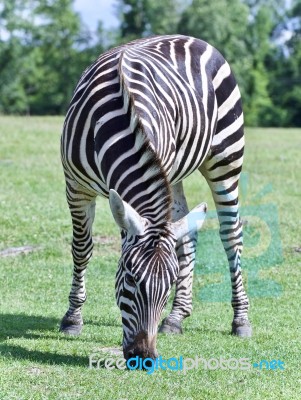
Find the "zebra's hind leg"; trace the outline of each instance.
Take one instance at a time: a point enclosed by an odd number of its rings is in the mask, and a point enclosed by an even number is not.
[[[168,317],[163,320],[159,332],[164,333],[182,333],[182,329],[181,325],[183,320],[191,314],[192,308],[192,290],[193,272],[197,239],[197,233],[184,237],[177,242],[176,249],[179,265],[179,275],[176,284],[176,290],[171,312]],[[172,213],[172,218],[173,222],[177,221],[189,213],[189,212],[181,181],[172,187],[173,200]]]
[[[86,293],[84,276],[89,261],[92,255],[93,248],[92,231],[92,225],[94,220],[95,210],[95,196],[89,194],[82,188],[73,181],[66,179],[66,190],[67,200],[71,213],[73,229],[72,252],[74,266],[71,290],[69,296],[69,308],[61,322],[60,331],[66,334],[73,335],[77,335],[81,333],[83,322],[81,311],[83,305],[86,299]]]
[[[248,317],[249,302],[243,284],[241,269],[241,255],[243,247],[243,241],[242,224],[239,216],[238,205],[238,183],[241,165],[239,159],[242,163],[242,157],[231,163],[227,164],[227,160],[222,161],[217,161],[213,157],[202,166],[201,171],[205,177],[211,189],[215,204],[218,216],[220,228],[220,237],[224,247],[228,260],[230,272],[232,291],[232,304],[234,315],[232,325],[232,334],[244,337],[248,337],[252,335],[252,329]]]

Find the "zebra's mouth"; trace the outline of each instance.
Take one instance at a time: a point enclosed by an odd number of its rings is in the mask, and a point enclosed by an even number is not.
[[[143,359],[149,358],[154,359],[158,357],[158,354],[156,348],[156,341],[157,335],[150,335],[144,331],[140,331],[134,338],[133,342],[124,346],[124,351],[123,349],[125,359],[128,360],[132,358],[136,358],[137,357]]]

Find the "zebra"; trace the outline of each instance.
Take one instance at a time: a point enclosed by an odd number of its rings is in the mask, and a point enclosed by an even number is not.
[[[241,337],[251,336],[252,329],[248,317],[249,302],[243,284],[241,271],[242,227],[238,209],[238,185],[244,154],[244,124],[240,92],[229,65],[217,49],[200,39],[179,35],[167,35],[140,39],[112,49],[102,54],[82,75],[76,87],[66,115],[61,140],[61,156],[66,182],[66,195],[71,214],[73,229],[72,251],[74,267],[68,309],[61,322],[60,330],[67,334],[80,334],[83,324],[81,309],[86,299],[84,275],[93,250],[92,227],[95,214],[95,199],[99,195],[109,198],[110,208],[121,233],[121,254],[116,275],[116,301],[121,311],[123,331],[123,352],[126,360],[133,356],[157,358],[156,340],[160,319],[173,285],[176,289],[171,311],[162,322],[158,332],[169,333],[182,333],[182,322],[192,312],[192,282],[197,236],[206,214],[206,204],[202,203],[189,213],[182,180],[198,169],[210,187],[217,211],[220,227],[219,233],[228,259],[231,278],[233,316],[232,333]]]

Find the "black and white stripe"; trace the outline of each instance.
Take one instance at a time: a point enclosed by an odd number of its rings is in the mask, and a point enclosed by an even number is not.
[[[61,151],[67,186],[67,198],[73,221],[73,244],[74,274],[69,309],[63,320],[61,329],[68,333],[78,332],[82,323],[81,306],[85,300],[84,273],[92,251],[91,229],[94,217],[94,202],[97,195],[109,197],[114,218],[121,228],[123,247],[116,278],[116,290],[117,302],[122,311],[124,334],[124,348],[141,354],[143,346],[148,349],[143,355],[154,356],[156,330],[162,310],[166,303],[172,283],[176,281],[176,293],[171,314],[163,323],[163,331],[180,329],[181,321],[191,313],[191,290],[196,238],[195,229],[183,229],[189,218],[184,221],[188,211],[181,181],[198,168],[204,175],[212,191],[220,222],[220,233],[229,261],[232,285],[232,303],[234,311],[233,333],[249,335],[251,330],[248,320],[248,300],[243,287],[240,269],[240,257],[242,249],[242,230],[238,212],[238,182],[243,160],[244,141],[243,130],[243,117],[239,89],[228,64],[216,49],[201,40],[178,35],[143,39],[113,49],[99,57],[83,74],[76,88],[66,116],[61,143]]]

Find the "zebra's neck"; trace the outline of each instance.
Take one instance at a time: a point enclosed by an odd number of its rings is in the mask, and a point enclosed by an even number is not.
[[[127,137],[127,143],[132,142],[129,158],[125,152],[119,157],[120,161],[120,166],[123,171],[123,177],[118,179],[117,186],[113,188],[117,190],[121,197],[126,201],[142,216],[148,219],[154,229],[165,230],[165,227],[170,218],[171,195],[170,186],[165,172],[160,160],[155,150],[146,133],[142,122],[136,111],[131,98],[125,87],[123,87],[123,91],[124,105],[130,115],[130,133]]]

